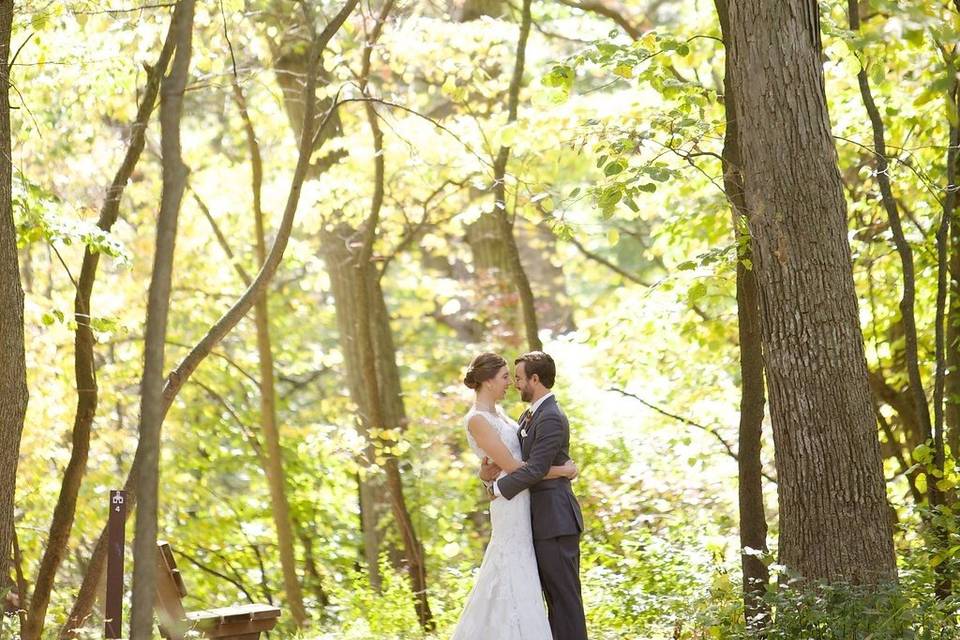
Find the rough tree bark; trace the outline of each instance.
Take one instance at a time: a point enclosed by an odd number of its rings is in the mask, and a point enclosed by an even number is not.
[[[847,234],[846,209],[828,117],[822,72],[818,8],[816,0],[739,0],[729,4],[730,32],[728,42],[733,93],[738,117],[747,213],[759,292],[760,321],[775,445],[780,513],[779,561],[809,579],[873,584],[897,578],[877,433],[860,330]]]
[[[77,404],[73,429],[71,456],[64,473],[58,498],[37,576],[35,587],[22,633],[23,640],[39,640],[45,624],[45,617],[56,574],[67,548],[75,514],[78,494],[87,465],[91,428],[98,404],[98,391],[94,353],[95,338],[90,324],[92,292],[101,255],[87,247],[85,251],[75,297],[75,319],[76,323],[74,360],[77,391]],[[104,232],[109,232],[118,218],[121,197],[143,151],[148,123],[155,106],[161,79],[169,64],[174,48],[173,18],[157,62],[150,68],[139,109],[130,131],[130,142],[123,161],[107,191],[97,224]],[[174,11],[175,16],[183,11],[181,4]]]
[[[765,398],[762,345],[760,328],[757,280],[754,270],[745,267],[743,259],[753,256],[749,236],[743,226],[747,212],[745,199],[736,105],[731,95],[734,82],[731,72],[730,55],[725,57],[724,104],[726,129],[722,154],[724,188],[732,209],[734,233],[738,246],[744,249],[737,264],[736,290],[740,355],[741,389],[738,460],[739,523],[745,619],[748,630],[759,633],[769,619],[769,607],[763,599],[770,573],[762,559],[743,550],[768,551],[762,480],[761,440]],[[725,43],[730,30],[728,5],[726,0],[714,0]]]
[[[156,588],[156,550],[159,486],[160,431],[165,412],[163,406],[164,355],[177,226],[188,170],[183,161],[180,140],[180,128],[183,109],[183,97],[187,83],[192,52],[192,40],[195,0],[180,0],[181,11],[174,15],[171,28],[175,41],[175,51],[169,74],[162,79],[160,110],[162,170],[162,191],[151,280],[149,288],[144,345],[144,371],[142,376],[138,449],[142,447],[142,465],[135,474],[139,504],[133,544],[133,571],[130,634],[131,640],[148,640],[153,637],[153,610]]]
[[[28,400],[26,376],[24,330],[24,295],[20,279],[17,248],[17,239],[12,210],[12,171],[11,126],[9,93],[10,85],[8,65],[14,7],[12,0],[0,0],[0,298],[3,302],[0,306],[0,370],[4,371],[0,378],[0,576],[8,576],[10,551],[14,534],[14,500],[20,444]]]

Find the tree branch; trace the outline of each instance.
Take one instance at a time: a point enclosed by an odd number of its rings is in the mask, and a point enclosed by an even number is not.
[[[665,416],[687,425],[703,431],[713,436],[721,445],[729,456],[736,461],[739,461],[739,455],[734,451],[732,447],[714,428],[702,425],[690,419],[674,414],[648,402],[640,397],[634,394],[618,388],[610,388],[609,390],[634,399],[649,408]],[[777,480],[766,472],[762,472],[763,477],[772,483],[776,484]]]

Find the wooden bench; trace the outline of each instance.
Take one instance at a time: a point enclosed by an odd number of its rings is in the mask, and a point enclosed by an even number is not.
[[[254,604],[187,612],[183,608],[182,599],[187,593],[181,574],[176,564],[171,547],[166,541],[159,541],[156,557],[157,567],[157,584],[155,608],[159,618],[161,635],[169,640],[182,640],[188,631],[195,630],[208,638],[219,638],[227,640],[258,640],[262,631],[268,631],[274,627],[281,612],[279,608],[270,605]]]

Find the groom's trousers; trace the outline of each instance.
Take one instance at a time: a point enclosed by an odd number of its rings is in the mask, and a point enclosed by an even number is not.
[[[541,583],[547,604],[549,622],[554,640],[587,640],[587,636],[584,612],[581,595],[579,572],[579,535],[566,535],[553,538],[535,539],[534,543]]]

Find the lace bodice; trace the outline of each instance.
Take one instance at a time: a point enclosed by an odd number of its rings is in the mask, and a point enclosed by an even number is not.
[[[473,452],[480,458],[489,455],[478,444],[466,426],[474,415],[480,415],[494,428],[512,455],[517,459],[521,460],[521,449],[517,433],[519,427],[517,423],[505,415],[498,406],[496,412],[481,410],[474,406],[466,415],[464,419],[464,427],[466,431],[468,444]]]

